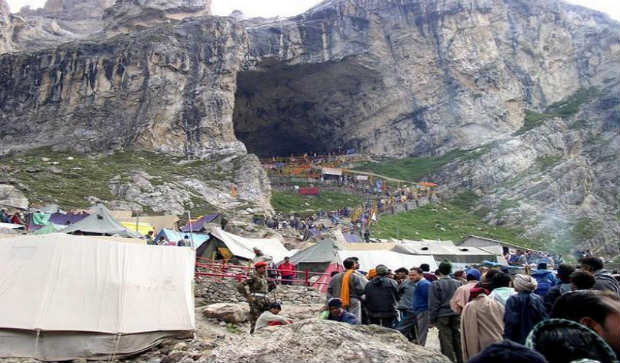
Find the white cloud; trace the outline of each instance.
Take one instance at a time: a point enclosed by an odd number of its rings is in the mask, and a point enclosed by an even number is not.
[[[620,20],[620,3],[616,0],[568,0],[568,2],[586,7],[604,12],[606,13],[616,20]]]
[[[45,0],[7,0],[9,6],[11,10],[11,12],[17,12],[22,7],[27,5],[31,6],[32,9],[36,8],[43,7],[45,3]]]

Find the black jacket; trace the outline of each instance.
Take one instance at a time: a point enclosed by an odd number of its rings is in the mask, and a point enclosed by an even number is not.
[[[391,318],[396,316],[396,305],[398,301],[398,284],[393,280],[386,277],[377,277],[366,283],[365,290],[365,306],[368,312],[368,315],[373,318]]]
[[[620,285],[618,281],[611,275],[607,271],[603,270],[596,271],[594,276],[595,278],[595,284],[593,288],[595,290],[602,290],[600,291],[608,290],[614,293],[620,297]]]
[[[543,298],[545,307],[548,313],[550,314],[554,304],[560,296],[569,291],[571,291],[571,283],[560,283],[551,288]]]

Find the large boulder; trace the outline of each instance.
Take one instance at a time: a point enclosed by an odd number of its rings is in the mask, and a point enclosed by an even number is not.
[[[209,318],[213,318],[229,323],[241,323],[247,321],[247,315],[248,311],[247,304],[218,303],[209,305],[202,311],[204,315]]]
[[[224,345],[215,349],[209,357],[208,361],[212,363],[236,362],[269,363],[311,362],[322,363],[326,362],[339,363],[371,362],[392,363],[408,362],[425,363],[450,363],[449,359],[445,356],[409,342],[397,331],[377,326],[354,326],[347,324],[315,319],[309,319],[291,325],[265,328],[259,331],[252,336],[245,336],[240,339],[237,344]]]
[[[25,195],[13,185],[4,184],[0,184],[0,207],[12,209],[21,209],[23,210],[28,208],[29,202]]]

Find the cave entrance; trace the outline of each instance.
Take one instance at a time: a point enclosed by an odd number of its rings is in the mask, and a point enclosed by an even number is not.
[[[360,105],[365,101],[365,95],[369,92],[376,92],[381,80],[370,75],[367,69],[355,64],[344,62],[329,62],[328,63],[297,65],[273,65],[255,70],[240,72],[237,79],[237,88],[233,120],[236,137],[245,144],[249,152],[264,157],[298,155],[306,153],[322,153],[343,151],[351,149],[359,150],[360,146],[356,135],[360,120],[364,120],[364,107]]]

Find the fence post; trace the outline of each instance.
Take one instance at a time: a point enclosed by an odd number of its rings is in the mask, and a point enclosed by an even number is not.
[[[306,286],[309,286],[309,270],[305,270],[304,273],[305,271],[305,282]]]

